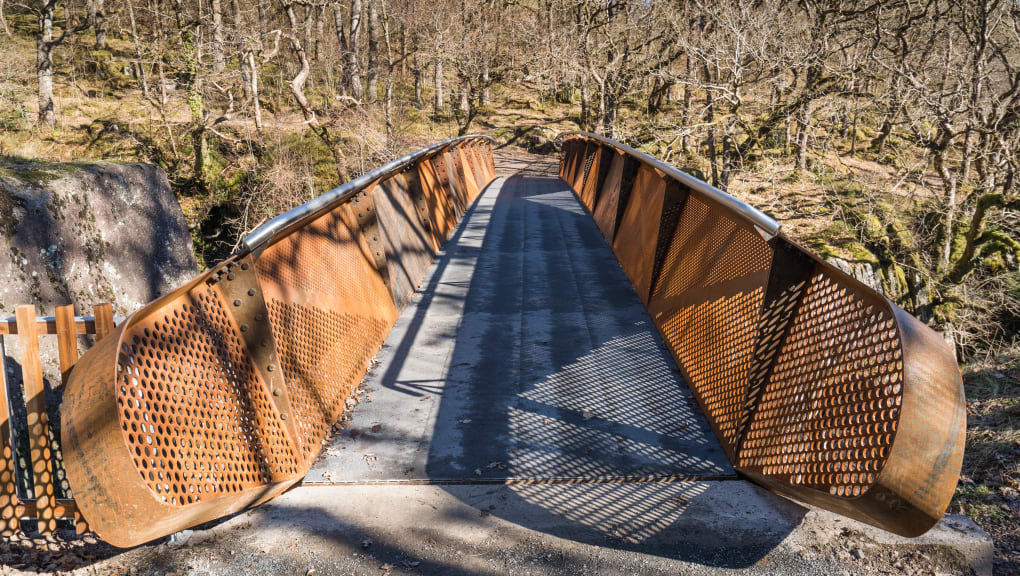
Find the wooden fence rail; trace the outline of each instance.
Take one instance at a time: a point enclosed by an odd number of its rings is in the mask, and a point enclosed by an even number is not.
[[[0,535],[9,536],[21,530],[22,519],[37,518],[39,534],[49,534],[57,530],[57,519],[72,519],[78,534],[86,532],[88,527],[73,499],[57,498],[52,432],[48,416],[39,342],[40,337],[56,336],[62,387],[79,356],[77,336],[94,334],[97,342],[114,329],[115,321],[111,303],[94,306],[93,317],[74,316],[73,305],[58,306],[53,317],[37,317],[35,307],[31,305],[17,307],[15,317],[0,318]],[[19,471],[11,418],[13,413],[8,384],[4,336],[17,336],[23,349],[21,364],[30,461],[27,472],[32,476],[33,498],[20,499],[17,489]]]

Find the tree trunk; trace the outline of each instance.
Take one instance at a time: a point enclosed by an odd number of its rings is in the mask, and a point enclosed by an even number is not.
[[[95,48],[98,50],[106,50],[108,46],[107,35],[107,24],[104,11],[104,0],[93,0],[90,6],[90,14],[95,30]]]
[[[377,0],[367,0],[368,38],[367,68],[366,75],[366,89],[367,91],[366,100],[371,103],[376,101],[378,97],[378,74],[379,30],[380,26],[377,5]]]
[[[342,8],[340,0],[334,0],[332,4],[333,10],[335,30],[338,46],[342,55],[340,63],[341,66],[346,65],[347,60],[346,55],[347,40],[344,27]],[[340,74],[341,79],[340,86],[340,93],[343,95],[349,95],[349,71],[341,69]]]
[[[361,20],[362,0],[350,0],[350,22],[348,38],[348,44],[346,47],[348,83],[348,89],[351,96],[356,100],[360,101],[363,97],[363,92],[360,75],[359,66],[359,43]]]
[[[434,114],[438,117],[442,118],[445,102],[443,88],[443,64],[441,56],[437,56],[433,67],[434,95]]]
[[[389,19],[384,2],[383,7],[383,34],[385,45],[387,69],[385,88],[385,108],[384,106],[387,143],[387,147],[393,147],[393,136],[392,103],[393,85],[393,79],[395,67],[390,35]]]
[[[11,34],[5,16],[4,8],[5,4],[5,0],[0,0],[0,29],[3,33],[9,37]]]
[[[325,126],[320,125],[312,108],[304,92],[305,84],[311,71],[307,53],[299,38],[300,27],[292,5],[289,0],[281,0],[286,15],[290,25],[291,32],[287,36],[300,64],[300,69],[290,82],[291,92],[301,109],[307,124],[329,149],[334,159],[335,168],[340,181],[347,181],[346,159],[342,151]]]
[[[943,182],[944,192],[944,203],[943,226],[937,271],[944,272],[949,270],[950,259],[953,245],[953,235],[957,206],[956,198],[957,190],[957,180],[953,177],[947,164],[947,156],[953,136],[944,126],[941,130],[933,159],[935,167]]]
[[[422,65],[417,51],[412,58],[412,67],[414,82],[414,99],[413,103],[416,108],[420,108],[424,106],[423,97],[423,86],[424,82]]]
[[[244,42],[239,47],[241,51],[241,57],[239,61],[239,65],[242,89],[245,99],[250,100],[252,96],[250,70],[247,54],[251,49],[251,41],[246,39],[240,40],[248,35],[244,27],[244,18],[240,7],[239,0],[231,0],[231,6],[233,21],[233,33],[238,42]]]
[[[222,72],[225,68],[224,43],[223,24],[221,0],[211,0],[211,4],[213,20],[213,44],[212,49],[213,67],[216,72]]]
[[[734,141],[733,132],[736,120],[736,115],[732,114],[726,121],[724,131],[722,146],[722,154],[723,160],[719,186],[724,191],[728,189],[728,185],[737,163],[736,153],[736,146]]]
[[[482,106],[488,106],[490,102],[490,82],[491,84],[490,71],[488,62],[486,62],[483,73],[482,80],[482,85],[481,102]]]
[[[683,154],[688,152],[690,128],[690,112],[692,97],[691,83],[694,79],[695,73],[692,66],[692,60],[688,54],[685,57],[686,76],[687,82],[684,83],[683,90],[681,116],[683,127],[683,131],[681,137],[680,147]]]
[[[706,95],[706,106],[705,119],[708,126],[706,141],[710,163],[711,171],[712,185],[719,186],[719,177],[718,162],[715,147],[714,118],[714,100],[711,90],[706,87],[712,84],[711,70],[707,61],[703,62],[703,68],[705,77]]]
[[[250,50],[246,52],[246,60],[248,68],[248,75],[249,87],[247,91],[250,95],[253,105],[255,122],[257,130],[260,134],[263,130],[263,125],[260,105],[258,97],[258,78],[256,65],[253,51]]]
[[[408,56],[407,43],[407,35],[405,25],[400,23],[399,41],[400,49],[400,60],[399,58],[401,76],[406,78],[408,61],[407,54]]]
[[[43,2],[39,17],[39,27],[37,41],[37,68],[39,111],[39,122],[45,124],[51,128],[55,126],[55,117],[53,95],[53,69],[52,54],[53,46],[52,41],[53,37],[52,24],[55,2]]]
[[[316,60],[320,59],[321,53],[321,48],[324,36],[325,16],[326,4],[322,4],[317,7],[315,20],[314,53]]]
[[[591,118],[592,116],[590,91],[587,82],[582,81],[581,86],[581,102],[580,123],[583,131],[591,131]]]
[[[807,171],[807,158],[810,124],[813,107],[813,100],[809,100],[802,107],[798,120],[798,132],[796,150],[796,165],[798,170],[803,171]]]
[[[615,123],[617,118],[618,104],[618,98],[612,88],[608,87],[603,90],[602,107],[602,126],[603,134],[610,138],[615,138]]]
[[[267,28],[268,23],[265,4],[265,0],[257,0],[257,10],[259,21],[259,46],[261,50],[265,50],[265,40],[268,33],[269,32]]]
[[[149,93],[146,76],[146,68],[143,59],[141,46],[138,35],[133,5],[133,0],[127,0],[127,5],[131,34],[135,50],[136,58],[135,68],[136,68],[143,96],[147,100],[149,97]]]

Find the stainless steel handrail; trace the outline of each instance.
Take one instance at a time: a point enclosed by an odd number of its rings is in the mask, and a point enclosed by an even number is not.
[[[780,223],[758,209],[719,189],[649,155],[624,144],[600,135],[586,132],[571,132],[562,136],[564,141],[570,138],[575,138],[593,139],[627,153],[670,176],[687,187],[703,194],[732,210],[765,232],[771,237],[778,235],[781,227]]]
[[[286,212],[275,217],[257,228],[244,238],[242,253],[254,252],[268,245],[273,239],[286,233],[342,203],[375,182],[396,174],[419,160],[434,154],[457,142],[478,139],[484,139],[495,142],[490,136],[479,134],[472,134],[449,139],[411,153],[390,162]]]

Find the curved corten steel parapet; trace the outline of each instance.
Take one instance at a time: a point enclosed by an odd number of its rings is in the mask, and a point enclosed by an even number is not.
[[[917,536],[935,525],[950,502],[961,468],[965,438],[965,402],[960,374],[950,349],[939,335],[868,287],[839,271],[784,235],[776,221],[739,200],[645,154],[601,136],[581,133],[564,138],[560,176],[570,185],[596,221],[649,312],[736,470],[773,491],[906,536]]]
[[[484,137],[468,136],[443,142],[396,160],[279,217],[247,236],[243,250],[171,293],[143,307],[79,360],[66,384],[62,410],[62,440],[68,480],[81,513],[104,541],[127,548],[265,502],[298,482],[308,470],[331,426],[335,423],[396,318],[460,216],[494,176],[491,150]]]

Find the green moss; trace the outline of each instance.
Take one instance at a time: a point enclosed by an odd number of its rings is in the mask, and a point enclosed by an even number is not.
[[[14,234],[16,230],[16,221],[14,215],[15,209],[23,207],[23,202],[18,198],[9,193],[3,186],[0,186],[0,231],[6,238],[10,239]]]
[[[37,162],[33,161],[22,163],[10,163],[0,166],[0,178],[7,180],[17,185],[40,185],[47,184],[67,175],[69,173],[76,172],[80,169],[75,164]]]
[[[852,260],[859,262],[867,262],[875,264],[879,264],[879,260],[874,253],[862,244],[858,242],[850,242],[845,248],[848,254],[851,256]]]

